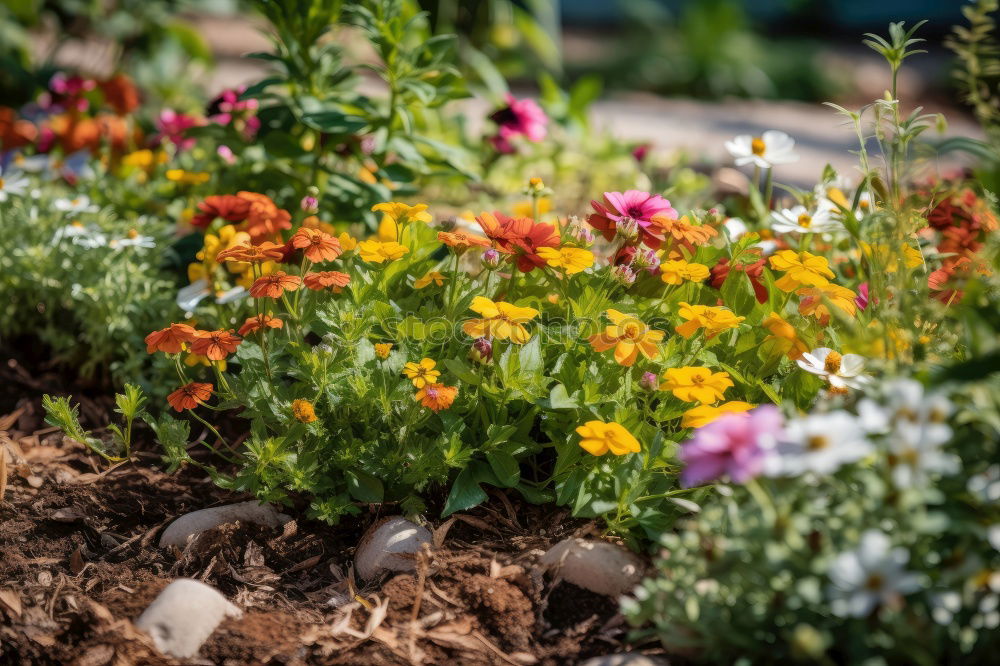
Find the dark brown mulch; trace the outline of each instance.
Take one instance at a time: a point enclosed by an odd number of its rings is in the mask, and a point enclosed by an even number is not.
[[[201,664],[568,664],[590,656],[623,650],[627,631],[614,601],[564,583],[554,586],[533,567],[541,553],[561,538],[597,532],[593,524],[570,518],[563,510],[529,505],[497,492],[488,504],[446,521],[430,518],[438,548],[420,561],[419,571],[356,587],[350,571],[354,547],[366,527],[381,517],[382,506],[366,506],[362,516],[334,527],[298,516],[282,529],[272,530],[253,525],[226,525],[198,536],[182,553],[158,549],[159,532],[176,517],[194,509],[248,499],[219,489],[194,468],[166,476],[151,444],[131,462],[110,468],[80,445],[43,426],[38,397],[19,400],[16,412],[0,418],[0,456],[6,451],[8,484],[0,497],[0,640],[0,664],[177,664],[157,653],[147,637],[130,624],[170,580],[186,575],[212,584],[245,611],[242,619],[225,621],[201,649]],[[106,419],[107,401],[94,399],[87,420]]]

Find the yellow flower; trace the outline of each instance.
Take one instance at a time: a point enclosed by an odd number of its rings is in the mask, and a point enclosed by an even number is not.
[[[302,399],[295,399],[292,404],[292,410],[294,418],[303,423],[309,423],[314,421],[317,419],[314,407],[308,400]]]
[[[725,330],[737,327],[746,317],[737,316],[729,310],[721,307],[700,305],[691,305],[681,301],[678,314],[686,322],[675,327],[676,332],[686,338],[690,337],[700,328],[704,328],[706,338],[710,338]]]
[[[795,252],[791,250],[783,250],[771,257],[769,261],[772,269],[785,272],[784,276],[775,282],[776,286],[786,292],[790,292],[803,285],[819,286],[827,284],[835,275],[830,269],[826,258],[806,252]]]
[[[667,369],[664,375],[665,381],[660,386],[660,390],[670,390],[676,398],[686,402],[699,402],[705,404],[713,403],[723,399],[726,389],[734,385],[727,372],[712,372],[709,368],[688,366],[684,367]]]
[[[601,456],[609,452],[617,456],[638,452],[642,449],[637,439],[619,423],[613,421],[607,423],[597,420],[592,420],[576,428],[576,432],[581,436],[580,446],[592,455]]]
[[[541,247],[537,249],[537,253],[550,267],[563,269],[568,274],[572,275],[583,271],[594,264],[594,255],[590,250],[572,247],[555,248],[549,247]]]
[[[168,159],[168,155],[163,151],[158,151],[155,153],[149,149],[142,149],[129,153],[122,158],[122,164],[125,166],[132,166],[147,169],[151,167],[155,164],[164,164]]]
[[[189,353],[185,356],[184,361],[185,365],[192,367],[196,365],[201,365],[206,367],[210,367],[214,364],[218,367],[220,371],[225,372],[227,366],[225,360],[215,361],[210,360],[207,356]]]
[[[385,360],[389,355],[393,346],[393,343],[376,343],[374,347],[375,352],[379,359]]]
[[[679,285],[685,280],[696,282],[701,282],[708,278],[710,274],[709,268],[705,265],[697,263],[692,263],[682,260],[668,260],[660,264],[661,276],[662,281],[668,284],[675,285]]]
[[[396,241],[389,241],[385,242],[376,240],[367,240],[358,243],[359,256],[365,261],[377,263],[383,263],[387,261],[393,261],[400,258],[410,250]]]
[[[710,423],[726,413],[738,413],[748,411],[754,407],[752,404],[740,401],[730,401],[717,406],[705,405],[700,405],[688,410],[683,414],[681,425],[684,428],[699,428]]]
[[[533,217],[533,208],[530,200],[516,202],[512,207],[512,212],[514,217]],[[547,197],[540,197],[538,200],[538,212],[539,216],[552,211],[552,201]]]
[[[505,302],[495,302],[480,296],[476,296],[469,308],[484,317],[480,319],[473,319],[466,321],[463,325],[463,331],[474,338],[491,337],[503,340],[508,339],[517,344],[525,344],[530,338],[530,334],[523,324],[531,320],[539,314],[538,310],[528,307],[521,307]]]
[[[904,242],[899,247],[900,252],[893,252],[888,244],[872,244],[861,242],[860,246],[867,258],[888,273],[898,272],[900,255],[902,255],[903,263],[906,268],[914,268],[923,264],[923,256],[920,250]]]
[[[438,286],[442,286],[446,279],[444,275],[436,271],[429,271],[422,277],[415,280],[413,286],[417,289],[421,289],[428,286],[433,282]]]
[[[434,369],[436,365],[435,361],[429,358],[425,358],[418,362],[410,362],[406,363],[403,369],[403,374],[410,379],[413,384],[416,388],[420,389],[427,385],[436,383],[441,373],[440,371]]]
[[[777,314],[771,313],[760,323],[771,334],[764,338],[761,344],[771,354],[775,356],[785,354],[792,360],[800,358],[802,354],[809,351],[809,347],[798,337],[794,327]]]
[[[657,345],[664,337],[663,331],[649,329],[647,325],[633,315],[626,314],[613,309],[607,309],[606,314],[613,324],[606,327],[603,332],[591,336],[587,339],[595,351],[602,352],[615,347],[614,358],[622,366],[633,366],[640,352],[644,357],[650,359],[657,357],[660,353]]]
[[[168,180],[187,185],[195,185],[207,182],[210,178],[210,174],[206,172],[188,172],[181,169],[171,169],[166,171],[165,175]]]
[[[804,316],[813,316],[822,322],[830,317],[830,312],[827,306],[827,301],[849,315],[854,316],[857,310],[857,306],[855,301],[856,293],[847,288],[830,283],[816,287],[804,287],[796,292],[801,298],[798,312]]]
[[[346,232],[341,232],[337,237],[344,252],[348,252],[353,250],[358,246],[358,241]]]
[[[378,238],[383,241],[398,240],[401,228],[410,222],[419,221],[430,223],[433,217],[427,212],[428,204],[417,204],[412,206],[399,202],[384,202],[373,206],[372,211],[384,213],[378,231]]]

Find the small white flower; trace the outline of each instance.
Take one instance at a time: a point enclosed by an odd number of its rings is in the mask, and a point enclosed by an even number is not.
[[[53,237],[52,244],[59,244],[63,239],[70,239],[72,243],[89,249],[93,249],[109,245],[105,235],[98,230],[83,225],[78,222],[75,222],[56,231]]]
[[[871,433],[888,433],[897,423],[906,422],[922,425],[935,431],[931,438],[947,440],[951,434],[951,430],[945,422],[954,409],[951,403],[944,395],[938,393],[924,394],[924,386],[918,381],[906,378],[888,381],[884,387],[884,406],[869,399],[862,400],[858,405],[858,412],[864,428]]]
[[[889,537],[877,530],[869,530],[863,533],[857,549],[840,554],[833,561],[828,573],[831,583],[829,591],[831,599],[831,611],[839,617],[866,617],[878,606],[891,601],[899,596],[908,594],[920,588],[920,580],[916,575],[904,569],[910,557],[905,548],[892,548]]]
[[[771,227],[773,231],[781,233],[821,233],[837,231],[843,229],[840,222],[832,218],[830,214],[826,209],[820,207],[811,212],[803,206],[799,205],[790,209],[786,208],[779,211],[772,211],[771,216]]]
[[[193,312],[201,300],[211,295],[208,281],[204,279],[199,279],[180,289],[177,294],[176,301],[177,305],[185,312]]]
[[[748,227],[742,219],[737,217],[731,217],[726,220],[723,226],[728,237],[731,242],[735,242],[748,231]]]
[[[949,427],[933,427],[941,424],[925,424],[900,421],[894,424],[893,430],[887,438],[887,444],[890,454],[890,464],[893,483],[900,488],[908,488],[926,485],[933,477],[957,472],[961,466],[958,457],[942,450],[942,446],[949,441],[951,432]]]
[[[759,137],[754,137],[750,135],[740,135],[725,143],[725,147],[734,158],[737,166],[752,164],[761,168],[770,168],[775,165],[797,162],[799,158],[793,151],[795,142],[788,134],[775,130],[767,130]]]
[[[0,202],[4,202],[11,196],[23,196],[29,185],[29,179],[19,170],[11,168],[5,169],[0,168]]]
[[[868,376],[863,374],[865,357],[855,354],[841,354],[829,348],[820,347],[802,355],[796,362],[802,369],[823,378],[835,389],[841,390],[849,388],[859,390],[872,379]]]
[[[244,298],[248,291],[243,286],[238,286],[216,295],[216,303],[221,304],[227,304]]]
[[[116,239],[112,241],[112,247],[119,249],[130,247],[144,248],[147,249],[154,248],[156,245],[155,239],[150,236],[137,235],[133,236],[130,235],[124,238]]]
[[[761,251],[761,255],[764,257],[768,257],[772,255],[777,249],[778,245],[776,241],[768,239],[770,240],[764,240],[756,245]]]
[[[80,195],[73,198],[61,198],[53,200],[53,206],[59,211],[72,214],[83,213],[93,213],[98,211],[99,207],[91,204],[89,197],[85,195]]]
[[[772,457],[768,461],[768,474],[775,476],[797,476],[810,472],[820,475],[831,474],[845,464],[857,461],[873,452],[873,447],[859,423],[857,418],[845,411],[839,410],[827,413],[819,413],[789,421]]]
[[[1000,465],[993,464],[982,473],[970,477],[967,483],[967,488],[970,493],[974,495],[981,501],[987,503],[993,503],[1000,500]]]

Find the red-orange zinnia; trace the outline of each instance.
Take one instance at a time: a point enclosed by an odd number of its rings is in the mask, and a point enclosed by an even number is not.
[[[249,212],[250,202],[243,198],[233,195],[213,195],[205,198],[198,206],[200,212],[192,218],[191,222],[194,226],[202,228],[208,227],[219,216],[229,222],[241,222],[245,220]]]
[[[211,396],[213,389],[213,384],[209,383],[204,383],[192,382],[179,388],[167,396],[167,401],[177,412],[181,412],[187,409],[193,409],[201,402],[207,401]]]
[[[256,316],[247,318],[238,331],[238,335],[245,337],[246,335],[259,329],[268,328],[279,329],[283,327],[283,322],[280,318],[274,317],[268,314],[261,314]]]
[[[251,286],[250,291],[250,295],[255,298],[280,298],[285,290],[294,291],[298,289],[301,283],[301,279],[297,276],[289,275],[282,271],[278,271],[258,278]]]
[[[304,285],[311,290],[322,290],[326,288],[341,288],[350,283],[350,275],[336,271],[321,271],[306,274],[303,279]]]
[[[147,353],[151,354],[157,351],[162,351],[168,353],[179,353],[183,347],[183,343],[190,342],[194,339],[196,334],[195,329],[186,324],[172,323],[169,327],[151,333],[144,338],[147,345]]]
[[[458,393],[458,388],[437,383],[433,383],[422,387],[415,395],[415,400],[419,400],[422,405],[436,412],[450,407]]]
[[[195,354],[207,357],[210,361],[217,361],[224,360],[228,354],[235,352],[242,340],[234,334],[232,330],[218,330],[216,331],[196,331],[196,336],[191,345],[191,351]]]
[[[438,232],[437,237],[439,241],[459,252],[463,252],[472,247],[487,247],[491,244],[488,239],[477,235],[469,234],[463,231],[456,231],[454,232]]]
[[[321,230],[302,227],[290,239],[291,245],[297,249],[302,249],[305,256],[308,260],[315,263],[325,261],[331,261],[336,259],[343,253],[339,240],[335,237]]]
[[[517,254],[517,269],[527,273],[538,267],[544,267],[547,262],[536,253],[539,247],[559,247],[560,237],[553,224],[535,223],[531,218],[511,218],[497,212],[491,213],[484,212],[476,218],[481,227],[488,237],[495,242],[500,250],[509,254]]]
[[[247,263],[262,263],[268,261],[280,261],[284,255],[283,246],[266,241],[256,245],[250,244],[242,244],[231,247],[218,253],[215,260],[219,262],[233,261]]]

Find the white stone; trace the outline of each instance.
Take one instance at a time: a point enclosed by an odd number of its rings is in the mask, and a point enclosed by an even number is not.
[[[643,566],[639,558],[622,547],[604,541],[570,538],[559,542],[543,555],[540,562],[543,567],[568,582],[599,594],[616,597],[630,591],[641,579]]]
[[[425,528],[400,517],[392,517],[372,526],[362,537],[355,554],[355,571],[362,580],[371,580],[383,571],[407,572],[416,570],[416,554],[420,551],[423,544],[430,544],[432,540],[431,532]]]
[[[594,657],[580,664],[580,666],[667,666],[668,662],[662,659],[635,653],[624,653]]]
[[[235,522],[253,523],[273,528],[277,528],[290,520],[289,516],[280,513],[269,504],[261,504],[254,500],[235,504],[215,507],[195,511],[182,516],[169,525],[162,533],[159,543],[160,548],[175,546],[182,548],[186,545],[188,537],[224,524]]]
[[[136,627],[149,634],[158,650],[162,653],[179,658],[190,658],[195,656],[200,648],[220,623],[227,617],[239,618],[243,612],[212,587],[192,579],[181,578],[174,581],[165,588],[135,622]]]

